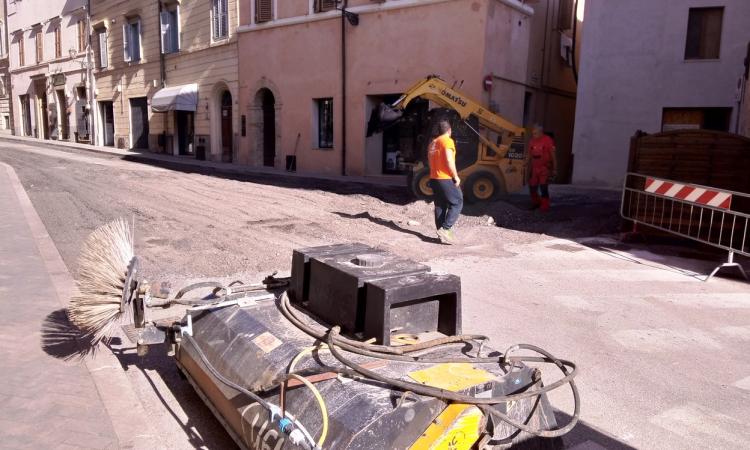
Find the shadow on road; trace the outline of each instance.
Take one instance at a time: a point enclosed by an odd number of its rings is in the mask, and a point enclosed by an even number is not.
[[[43,350],[50,356],[67,361],[77,361],[82,359],[87,355],[95,353],[97,348],[92,346],[92,340],[90,336],[87,336],[69,320],[66,309],[59,309],[47,315],[41,326],[41,345]]]
[[[574,448],[577,450],[595,450],[599,449],[614,450],[634,450],[637,448],[623,442],[615,437],[581,420],[568,434],[563,437],[565,448]],[[569,422],[572,416],[560,411],[555,411],[555,416],[558,424],[565,424]]]
[[[350,214],[342,212],[335,212],[333,213],[343,218],[356,220],[359,219],[366,219],[373,223],[383,226],[402,233],[413,235],[428,243],[441,244],[441,242],[438,238],[427,236],[417,231],[402,227],[397,224],[393,221],[371,216],[370,212],[365,212],[357,214]]]

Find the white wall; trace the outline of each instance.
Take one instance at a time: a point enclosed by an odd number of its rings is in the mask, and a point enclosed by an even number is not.
[[[625,1],[587,0],[585,13],[585,35],[583,39],[574,142],[575,163],[573,179],[575,183],[619,186],[626,172],[630,138],[638,129],[651,133],[660,132],[663,107],[733,107],[732,130],[737,116],[736,86],[743,69],[743,61],[750,36],[750,0],[631,0]],[[689,7],[705,7],[725,6],[720,60],[684,61]]]

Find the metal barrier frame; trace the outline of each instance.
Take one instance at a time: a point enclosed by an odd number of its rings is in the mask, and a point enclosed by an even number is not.
[[[734,197],[741,197],[750,200],[750,194],[652,176],[631,172],[627,172],[624,180],[620,214],[623,219],[664,231],[727,251],[728,255],[727,261],[718,266],[708,275],[704,281],[710,280],[721,270],[727,268],[736,268],[745,279],[750,282],[750,278],[742,266],[734,261],[735,253],[750,257],[750,239],[747,234],[750,229],[750,214],[710,206],[629,187],[629,181],[634,177],[645,178],[654,178],[662,181],[686,185],[692,187],[724,192],[730,194]],[[675,205],[679,205],[679,220],[684,217],[685,209],[689,207],[689,216],[691,220],[687,223],[687,230],[683,231],[683,222],[678,223],[676,231],[673,226]],[[638,217],[641,206],[640,202],[643,197],[646,213],[649,207],[649,199],[653,199],[653,221],[649,222]],[[722,243],[724,237],[725,221],[728,215],[732,223],[728,246]],[[716,242],[711,240],[714,228],[714,217],[721,213],[721,221],[719,225],[719,236]],[[739,248],[734,246],[737,221],[740,220],[740,229],[744,219],[744,228],[742,232]],[[707,239],[699,237],[704,225],[704,212],[710,212]],[[696,209],[701,213],[697,226],[697,235],[690,234],[693,225],[692,219]],[[633,197],[637,194],[635,214],[630,214],[634,217],[628,217],[625,208],[628,195],[630,193],[627,212],[633,213]],[[667,221],[668,227],[664,227],[667,202],[671,202],[670,216]],[[661,214],[657,223],[656,217],[659,212],[657,205],[661,199]]]

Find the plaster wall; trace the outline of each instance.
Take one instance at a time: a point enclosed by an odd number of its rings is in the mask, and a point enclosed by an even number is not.
[[[19,95],[29,95],[31,106],[31,128],[26,134],[42,138],[45,134],[42,125],[45,114],[49,124],[46,135],[54,139],[62,139],[61,121],[67,120],[69,128],[69,139],[73,141],[78,122],[85,124],[86,111],[83,103],[78,102],[77,88],[85,86],[85,70],[83,64],[87,54],[78,47],[78,20],[86,20],[85,0],[27,0],[7,2],[7,28],[9,32],[9,62],[11,98],[14,130],[14,134],[23,134]],[[36,32],[42,32],[42,56],[37,57]],[[60,28],[60,55],[56,55],[55,31]],[[40,100],[46,93],[48,109],[42,110]],[[20,47],[23,40],[24,64],[20,62]],[[65,83],[55,85],[52,80],[55,75]],[[57,94],[60,89],[64,92],[64,104]],[[82,134],[88,133],[88,128],[84,126],[81,130]]]
[[[527,23],[522,19],[531,12],[516,1],[511,8],[504,0],[473,0],[386,2],[376,6],[370,1],[349,1],[349,9],[360,14],[358,27],[347,24],[347,136],[346,174],[362,175],[368,172],[365,132],[372,107],[367,97],[401,93],[418,80],[430,74],[438,74],[450,83],[456,82],[466,94],[486,103],[482,81],[488,70],[522,77],[526,70],[527,48],[524,43],[528,38]],[[286,155],[297,154],[297,171],[340,174],[342,157],[341,38],[341,14],[333,11],[311,20],[287,18],[293,22],[252,25],[252,2],[242,2],[240,12],[239,66],[240,80],[240,109],[248,118],[248,135],[240,140],[239,163],[254,165],[262,165],[262,149],[257,144],[261,125],[253,118],[258,116],[257,92],[263,88],[269,88],[276,100],[276,167],[282,167]],[[315,122],[315,99],[331,97],[334,103],[334,149],[318,149]],[[517,88],[496,93],[504,111],[512,120],[521,120],[523,106],[523,92]],[[290,11],[304,11],[303,1],[296,0],[295,5],[285,6]],[[521,44],[523,52],[512,52],[506,48]],[[489,14],[489,4],[494,5],[493,18]],[[400,2],[402,7],[390,8]]]
[[[733,130],[737,114],[737,81],[742,72],[742,65],[750,35],[750,3],[746,0],[672,0],[668,1],[634,0],[623,2],[587,0],[585,15],[586,36],[583,40],[574,144],[575,162],[573,182],[619,187],[626,172],[630,137],[638,130],[652,133],[661,131],[662,112],[664,107],[722,107],[733,108],[731,124]],[[720,58],[716,60],[688,60],[684,59],[689,7],[725,6]]]

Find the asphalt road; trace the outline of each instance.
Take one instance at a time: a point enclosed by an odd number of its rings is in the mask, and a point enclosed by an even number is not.
[[[382,247],[462,277],[465,331],[487,334],[498,349],[517,342],[534,343],[579,364],[583,422],[565,439],[568,446],[580,449],[615,448],[750,448],[750,432],[745,425],[750,405],[750,363],[745,357],[750,344],[750,284],[722,278],[704,284],[697,275],[710,271],[715,262],[702,255],[663,247],[627,246],[598,233],[615,231],[617,220],[617,193],[561,187],[553,190],[553,213],[543,217],[524,210],[522,197],[468,209],[457,230],[461,244],[451,248],[435,242],[430,223],[430,204],[410,201],[403,193],[392,190],[288,180],[266,176],[239,179],[183,172],[86,153],[61,151],[42,146],[1,142],[0,159],[15,168],[71,273],[76,275],[76,256],[83,240],[96,227],[118,216],[134,220],[136,231],[136,251],[143,257],[146,274],[152,279],[170,279],[176,284],[192,280],[219,277],[253,280],[274,270],[287,271],[292,248],[345,241],[358,241]],[[119,356],[152,422],[163,434],[163,445],[172,448],[231,448],[231,441],[163,354],[155,349],[143,360],[126,351]],[[571,409],[569,393],[561,391],[552,396],[562,420]]]

